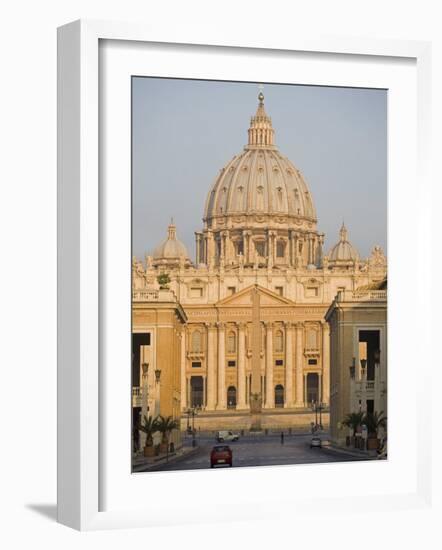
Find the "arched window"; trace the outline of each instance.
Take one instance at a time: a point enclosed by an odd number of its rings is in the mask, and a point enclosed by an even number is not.
[[[276,254],[278,258],[283,258],[285,255],[285,241],[279,240],[278,242],[277,240]]]
[[[275,335],[275,351],[278,352],[282,352],[284,348],[283,345],[283,335],[282,331],[278,330]]]
[[[193,352],[201,352],[202,350],[202,343],[201,332],[197,330],[192,333],[192,343],[191,347]]]
[[[232,331],[228,333],[227,344],[227,352],[230,353],[235,353],[236,351],[236,334]]]

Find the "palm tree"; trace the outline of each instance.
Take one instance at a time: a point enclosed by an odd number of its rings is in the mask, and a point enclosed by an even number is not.
[[[366,413],[362,421],[367,427],[368,434],[377,436],[378,431],[380,427],[386,428],[387,419],[384,415],[384,411],[379,411],[381,412]]]
[[[364,416],[364,412],[354,412],[347,414],[347,415],[343,421],[342,424],[352,429],[353,433],[352,434],[353,437],[358,427],[362,424]]]
[[[146,434],[145,448],[153,448],[153,437],[154,433],[158,431],[158,425],[157,418],[154,419],[152,416],[143,415],[143,423],[139,423],[138,429]]]
[[[164,449],[164,445],[167,448],[169,442],[169,438],[170,434],[173,430],[178,428],[178,422],[172,418],[172,416],[165,417],[158,415],[156,422],[157,429],[162,435],[161,445]]]

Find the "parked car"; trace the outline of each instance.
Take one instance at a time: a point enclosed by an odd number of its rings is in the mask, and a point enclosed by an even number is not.
[[[321,448],[322,446],[322,442],[320,438],[318,437],[312,437],[310,444],[310,448],[317,447]]]
[[[239,434],[235,433],[231,431],[218,431],[216,435],[216,439],[218,442],[231,441],[238,441],[239,439]]]
[[[232,468],[232,451],[228,445],[218,445],[213,447],[210,457],[210,464],[212,469],[216,465],[221,464],[225,465],[227,464]]]

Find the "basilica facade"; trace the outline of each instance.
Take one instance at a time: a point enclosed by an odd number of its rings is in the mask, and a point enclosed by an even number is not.
[[[203,428],[224,429],[231,427],[249,428],[260,414],[259,425],[280,427],[311,424],[313,406],[320,403],[326,412],[330,396],[330,337],[325,315],[338,292],[354,290],[383,280],[386,274],[386,259],[380,247],[375,246],[370,257],[363,259],[350,241],[346,227],[342,224],[336,243],[328,252],[324,250],[324,234],[318,231],[314,201],[307,184],[300,171],[279,150],[275,143],[275,132],[264,106],[264,95],[260,93],[256,114],[251,119],[248,131],[248,142],[244,149],[220,170],[207,194],[202,227],[195,232],[195,260],[191,259],[185,245],[179,240],[174,222],[169,225],[166,238],[143,261],[133,258],[133,304],[138,316],[160,300],[160,286],[168,286],[187,321],[177,330],[178,345],[177,364],[160,366],[179,370],[179,400],[184,422],[188,408],[197,409],[199,426]],[[134,332],[147,333],[158,330],[154,323],[140,325],[135,314],[133,320]]]

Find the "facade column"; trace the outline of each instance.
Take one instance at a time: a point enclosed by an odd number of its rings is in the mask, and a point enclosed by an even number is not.
[[[303,385],[304,380],[303,373],[303,353],[302,349],[303,337],[303,330],[304,328],[303,323],[298,323],[296,326],[296,400],[295,405],[298,407],[304,407],[304,390]]]
[[[328,323],[324,322],[322,325],[322,337],[323,335],[322,344],[322,401],[328,405],[330,402],[330,331]]]
[[[215,245],[213,233],[210,229],[207,233],[207,254],[206,263],[209,267],[213,267],[215,258]]]
[[[285,361],[285,400],[284,405],[287,409],[293,406],[293,346],[292,342],[293,340],[292,335],[292,323],[288,322],[285,327],[286,333],[286,344],[285,348],[286,352]]]
[[[217,410],[226,410],[226,398],[225,375],[225,327],[224,323],[217,323],[218,329],[218,395]]]
[[[246,385],[245,362],[246,357],[245,342],[245,323],[240,323],[238,329],[238,383],[237,381],[238,392],[237,409],[246,409]]]
[[[200,262],[200,247],[201,237],[200,233],[196,232],[195,231],[196,249],[196,264],[197,266]]]
[[[307,405],[308,407],[307,398],[307,374],[305,374],[303,375],[304,381],[304,395],[303,399],[304,401],[304,405]]]
[[[181,410],[185,410],[188,406],[187,398],[186,367],[186,331],[183,329],[181,332],[181,351],[180,355],[181,373]]]
[[[266,397],[265,402],[265,408],[274,408],[274,399],[273,376],[273,324],[269,322],[266,325],[266,366],[265,371],[266,375],[265,388]]]
[[[207,325],[207,410],[215,410],[216,402],[216,367],[215,363],[216,331],[216,326],[212,324]]]

